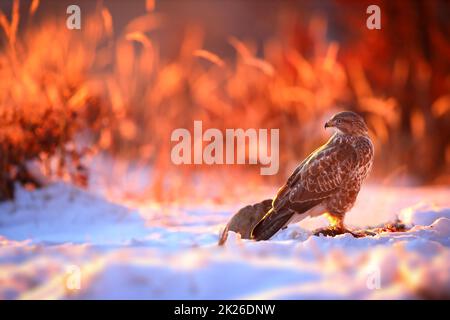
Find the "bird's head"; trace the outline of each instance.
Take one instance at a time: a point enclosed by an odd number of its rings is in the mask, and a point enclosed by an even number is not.
[[[355,112],[348,111],[344,111],[336,114],[328,121],[325,124],[325,128],[333,127],[345,134],[356,135],[368,135],[368,129],[365,123],[363,118]]]

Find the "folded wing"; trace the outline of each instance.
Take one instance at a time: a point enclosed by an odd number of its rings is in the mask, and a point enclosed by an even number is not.
[[[320,204],[338,190],[355,169],[357,164],[357,156],[356,152],[352,146],[345,143],[336,144],[328,143],[314,152],[298,166],[289,178],[286,183],[278,192],[272,203],[272,208],[258,223],[252,231],[252,238],[259,240],[264,240],[268,239],[286,224],[294,214],[302,214]]]

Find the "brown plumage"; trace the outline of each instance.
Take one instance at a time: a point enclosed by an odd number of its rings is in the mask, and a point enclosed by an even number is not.
[[[367,176],[372,166],[374,151],[373,145],[368,134],[368,130],[363,118],[354,112],[345,111],[337,114],[325,124],[325,128],[332,127],[336,128],[336,132],[328,142],[309,155],[294,171],[285,184],[278,192],[272,203],[272,207],[255,226],[252,231],[250,237],[256,240],[266,240],[272,237],[277,231],[291,223],[297,222],[308,216],[317,216],[327,212],[332,224],[330,228],[321,233],[333,235],[349,231],[344,228],[343,221],[345,214],[354,204],[362,183]]]

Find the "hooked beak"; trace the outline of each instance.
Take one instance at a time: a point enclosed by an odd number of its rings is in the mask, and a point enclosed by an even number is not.
[[[324,126],[325,129],[334,126],[331,124],[331,120],[329,121],[327,121]]]

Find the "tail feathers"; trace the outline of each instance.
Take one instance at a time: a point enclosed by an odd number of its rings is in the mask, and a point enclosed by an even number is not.
[[[291,218],[294,213],[289,209],[281,209],[275,212],[273,208],[258,222],[258,223],[253,229],[251,233],[251,238],[257,241],[270,239],[273,235],[286,225],[286,224]]]

